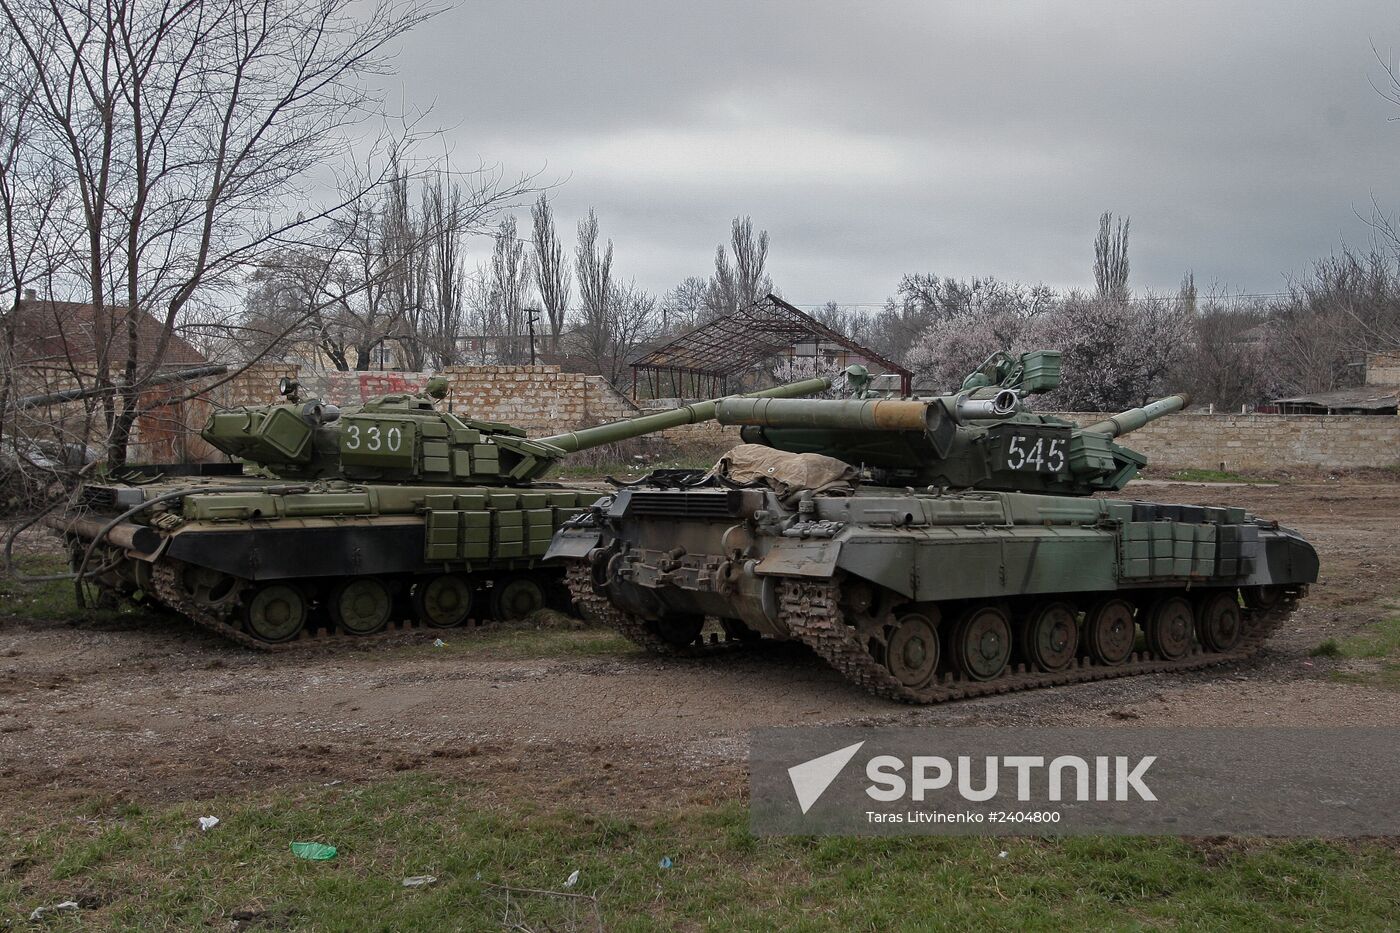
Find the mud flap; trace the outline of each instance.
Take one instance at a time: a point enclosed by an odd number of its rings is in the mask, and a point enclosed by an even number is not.
[[[568,559],[582,559],[592,550],[601,544],[601,530],[590,527],[574,528],[565,526],[555,533],[542,559],[546,561],[557,558]]]
[[[757,565],[756,572],[760,575],[772,575],[827,578],[833,574],[841,549],[841,542],[830,540],[810,541],[784,540],[772,548]]]

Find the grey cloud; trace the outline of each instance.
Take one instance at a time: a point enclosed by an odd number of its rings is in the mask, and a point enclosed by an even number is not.
[[[1278,291],[1286,275],[1345,242],[1365,246],[1371,197],[1400,211],[1400,124],[1368,83],[1381,74],[1370,47],[1400,45],[1400,16],[1393,3],[930,4],[732,3],[491,3],[466,3],[431,23],[408,42],[392,92],[433,112],[459,150],[569,179],[557,194],[561,220],[569,224],[593,204],[616,247],[620,272],[657,291],[707,269],[732,216],[746,212],[772,233],[771,271],[788,296],[803,302],[873,300],[890,294],[902,273],[987,274],[1070,287],[1089,282],[1089,244],[1099,211],[1109,209],[1133,216],[1133,269],[1137,287],[1170,288],[1191,268],[1199,281],[1259,292]]]

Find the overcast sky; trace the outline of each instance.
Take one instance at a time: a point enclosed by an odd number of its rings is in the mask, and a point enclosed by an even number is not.
[[[571,243],[577,218],[592,204],[615,247],[617,272],[658,293],[713,268],[713,252],[736,214],[749,214],[771,237],[769,266],[776,285],[795,303],[878,303],[893,292],[902,274],[981,275],[1067,287],[1092,285],[1092,237],[1104,209],[1130,216],[1133,287],[1173,290],[1189,268],[1203,290],[1213,285],[1251,293],[1275,293],[1312,259],[1346,244],[1365,246],[1372,198],[1400,213],[1400,113],[1371,88],[1385,77],[1371,46],[1387,56],[1400,47],[1400,4],[1389,2],[1129,3],[741,3],[483,2],[466,0],[410,37],[390,88],[409,107],[432,107],[431,122],[446,127],[457,164],[479,158],[562,182],[555,196],[560,226]]]

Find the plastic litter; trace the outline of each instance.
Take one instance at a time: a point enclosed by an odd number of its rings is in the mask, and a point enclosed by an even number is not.
[[[1004,859],[1008,858],[1009,853],[1005,850],[1003,850],[998,853],[998,858]]]
[[[51,913],[74,911],[79,910],[79,905],[77,901],[68,900],[60,903],[56,905],[36,908],[29,917],[30,921],[37,921],[41,920],[46,916]]]
[[[430,875],[424,875],[420,876],[410,876],[402,880],[402,886],[408,888],[413,888],[427,886],[437,882],[437,877]]]
[[[563,886],[567,889],[575,886],[579,880],[580,876],[580,869],[575,869],[568,877]]]
[[[215,827],[221,822],[219,818],[215,816],[198,817],[198,823],[201,831],[207,831]]]
[[[337,855],[337,849],[333,846],[317,842],[292,842],[290,846],[292,853],[297,857],[310,860],[331,860]]]
[[[672,859],[668,856],[663,856],[658,863],[658,867],[662,869],[669,869],[672,867],[673,863]]]
[[[433,642],[433,647],[437,648],[441,648],[446,647],[446,642],[439,638]]]

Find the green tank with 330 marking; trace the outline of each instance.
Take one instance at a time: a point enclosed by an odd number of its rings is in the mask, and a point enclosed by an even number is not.
[[[47,520],[66,539],[83,595],[95,583],[103,598],[155,602],[249,647],[268,648],[303,641],[308,635],[372,635],[398,623],[449,629],[476,620],[520,618],[541,607],[569,608],[561,570],[541,560],[555,530],[603,494],[596,486],[541,481],[567,454],[714,417],[718,399],[538,439],[508,424],[482,421],[443,408],[446,380],[431,379],[424,394],[388,394],[344,411],[316,400],[301,401],[297,384],[284,379],[281,403],[215,412],[201,436],[235,462],[128,468],[117,476],[83,484],[67,510]],[[824,390],[830,382],[818,379],[764,390],[760,395],[787,397]]]
[[[995,354],[953,394],[929,398],[729,399],[718,404],[717,420],[740,427],[744,442],[707,474],[658,474],[599,500],[561,529],[547,555],[569,563],[568,583],[578,604],[657,654],[692,654],[737,650],[757,639],[800,640],[854,684],[891,699],[923,703],[1145,673],[1188,670],[1245,658],[1285,619],[1319,573],[1316,550],[1297,533],[1239,508],[1207,508],[1094,496],[1122,490],[1147,462],[1120,438],[1187,405],[1177,394],[1087,425],[1027,411],[1025,397],[1055,388],[1060,382],[1060,354],[1039,350],[1016,357]]]

